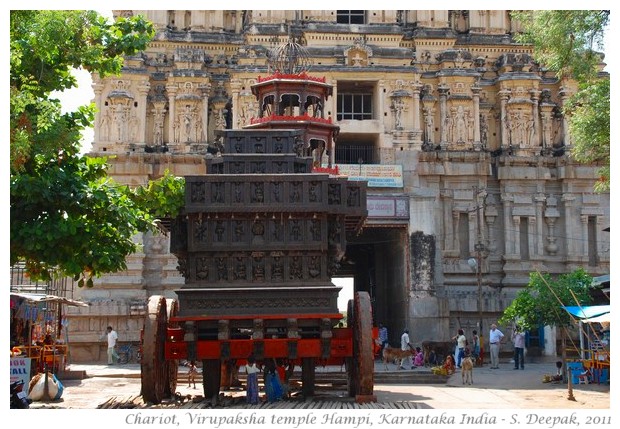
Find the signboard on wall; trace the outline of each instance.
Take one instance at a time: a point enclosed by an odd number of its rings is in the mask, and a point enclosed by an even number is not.
[[[375,218],[407,220],[409,219],[409,201],[408,197],[390,196],[368,196],[367,197],[368,219]]]
[[[10,360],[10,382],[14,382],[22,379],[27,387],[31,379],[30,378],[31,358],[19,357],[11,357]]]
[[[403,174],[401,165],[364,164],[336,164],[340,176],[347,176],[349,180],[356,181],[366,180],[369,188],[403,188]]]

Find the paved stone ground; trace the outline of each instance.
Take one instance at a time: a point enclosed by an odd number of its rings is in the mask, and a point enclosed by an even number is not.
[[[574,410],[587,409],[609,410],[610,406],[610,384],[594,384],[573,386],[574,401],[568,399],[568,384],[542,383],[544,374],[555,374],[556,370],[554,363],[529,363],[524,370],[512,370],[512,364],[506,361],[500,365],[500,369],[490,369],[488,365],[474,369],[474,385],[463,385],[459,371],[451,376],[445,384],[375,384],[375,393],[379,402],[415,402],[419,408],[440,409],[566,409]],[[62,398],[57,401],[45,403],[41,402],[33,403],[31,408],[95,409],[111,397],[124,398],[134,397],[140,394],[140,365],[73,365],[69,368],[73,371],[85,371],[88,377],[81,380],[64,380],[65,389]],[[183,374],[187,368],[180,366],[178,392],[183,395],[197,396],[202,394],[202,388],[199,383],[196,388],[186,386]],[[330,391],[328,392],[317,392],[317,396],[346,396],[346,392]],[[341,367],[317,368],[317,373],[326,372],[341,372]],[[399,371],[405,377],[416,370]],[[375,366],[377,372],[384,371],[381,363]],[[243,395],[243,391],[237,391],[230,394]]]

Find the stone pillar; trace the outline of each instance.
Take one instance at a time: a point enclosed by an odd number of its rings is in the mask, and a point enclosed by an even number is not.
[[[460,235],[459,237],[460,229],[459,231],[460,221],[459,223],[460,212],[452,208],[452,220],[451,220],[453,227],[453,239],[452,248],[458,253],[460,249]]]
[[[147,98],[150,87],[148,80],[143,80],[137,87],[138,92],[139,96],[138,101],[138,110],[137,115],[139,119],[137,134],[138,143],[144,143],[147,141],[146,136],[147,108]]]
[[[381,116],[373,119],[380,120],[378,121],[382,124],[384,123],[383,119],[383,115],[385,111],[385,94],[383,90],[384,90],[385,86],[385,81],[383,80],[379,80],[377,87],[377,92],[378,110],[379,111]]]
[[[444,250],[454,250],[454,224],[452,216],[452,204],[451,191],[447,190],[443,190],[441,194],[442,198],[443,214],[444,234]]]
[[[209,130],[208,126],[209,114],[209,92],[211,87],[210,83],[200,84],[199,89],[202,96],[202,112],[200,120],[202,121],[202,128],[204,135],[201,139],[202,142],[209,142]]]
[[[238,124],[239,116],[240,103],[239,102],[239,95],[242,84],[239,79],[231,79],[230,86],[232,94],[232,105],[233,115],[232,120],[233,128],[241,128]]]
[[[420,92],[423,86],[418,82],[414,82],[412,86],[413,102],[413,129],[416,131],[421,131],[420,122]]]
[[[165,10],[149,10],[145,12],[146,16],[153,24],[156,30],[161,30],[165,29],[168,23],[168,12]]]
[[[571,145],[571,141],[568,121],[566,115],[563,115],[562,120],[562,130],[564,138],[564,146],[568,147]],[[561,105],[563,108],[566,104],[570,96],[568,89],[564,87],[561,87],[559,93],[561,101]]]
[[[446,84],[440,84],[438,89],[440,100],[440,143],[443,149],[447,142],[447,136],[446,117],[448,116],[447,107],[447,95],[449,88]]]
[[[512,197],[508,195],[502,195],[501,198],[503,203],[504,221],[505,228],[504,232],[505,248],[505,255],[514,255],[514,231],[511,227]]]
[[[509,97],[510,91],[508,90],[500,90],[499,94],[501,102],[501,108],[500,112],[501,124],[500,128],[501,130],[501,147],[506,148],[510,145],[509,136],[509,125],[507,115],[507,109],[506,105]]]
[[[560,216],[559,210],[557,208],[557,198],[551,194],[546,200],[546,204],[547,206],[544,214],[548,227],[547,245],[546,248],[548,253],[553,256],[557,255],[558,247],[556,243],[555,230],[555,225],[556,221]]]
[[[477,86],[472,86],[471,88],[473,96],[473,105],[474,127],[474,149],[478,151],[482,149],[480,134],[480,113],[479,115],[480,94],[481,88]]]
[[[94,127],[94,142],[99,143],[101,139],[100,136],[100,126],[103,113],[104,115],[103,109],[102,94],[104,87],[100,80],[98,80],[92,84],[92,86],[95,96],[94,100],[96,107],[96,111]]]
[[[536,223],[536,250],[534,254],[538,256],[544,256],[543,223],[543,204],[546,200],[545,194],[538,194],[534,196],[535,203]]]
[[[528,250],[531,260],[532,256],[537,255],[537,243],[539,240],[539,236],[538,231],[534,230],[537,224],[536,221],[536,217],[532,216],[528,216],[528,231],[529,237],[533,237],[532,240],[528,239]],[[533,234],[536,233],[536,235]]]
[[[166,85],[166,89],[168,93],[169,99],[169,109],[168,114],[169,118],[168,129],[168,143],[173,145],[179,143],[175,138],[176,128],[180,125],[176,124],[177,119],[176,106],[176,96],[178,89],[178,85],[175,83],[170,83]]]
[[[336,82],[327,82],[332,85],[333,89],[332,92],[331,109],[328,109],[328,117],[331,116],[333,122],[335,123],[337,120],[337,92],[338,90]],[[259,99],[259,103],[262,102]],[[329,111],[332,111],[330,115]]]
[[[206,17],[206,12],[203,10],[191,10],[190,31],[201,31],[201,32],[205,31]]]
[[[565,252],[567,258],[570,259],[571,255],[575,255],[577,251],[576,247],[576,243],[577,239],[576,234],[574,233],[576,226],[575,222],[573,218],[573,207],[575,196],[569,193],[564,193],[561,198],[564,204],[564,209],[565,227],[564,234],[566,238],[566,247]]]
[[[509,229],[511,229],[514,231],[514,235],[512,239],[514,251],[513,253],[516,257],[521,255],[520,236],[521,233],[520,228],[520,224],[521,216],[509,216],[511,217],[509,225]]]
[[[235,33],[239,35],[242,31],[243,25],[243,10],[235,10]]]
[[[540,147],[540,126],[539,103],[539,98],[541,91],[534,89],[530,90],[531,97],[533,104],[533,132],[532,139],[534,140],[529,142],[530,147]]]
[[[588,215],[580,215],[581,238],[580,242],[581,248],[578,253],[586,259],[588,254]]]

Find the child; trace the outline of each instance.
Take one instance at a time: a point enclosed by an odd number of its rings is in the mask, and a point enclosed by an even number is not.
[[[424,366],[424,355],[420,347],[416,347],[416,354],[414,360],[414,366],[418,367],[423,366]]]
[[[247,379],[246,394],[246,403],[255,405],[258,404],[259,395],[258,378],[258,374],[259,370],[256,365],[254,356],[252,354],[248,359],[246,366]]]
[[[195,361],[192,360],[189,364],[188,379],[188,386],[189,388],[193,382],[194,388],[195,390],[196,386],[196,377],[198,373],[197,367]]]

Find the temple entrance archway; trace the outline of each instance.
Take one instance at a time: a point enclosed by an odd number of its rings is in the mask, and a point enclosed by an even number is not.
[[[363,229],[362,233],[355,237],[348,238],[346,253],[336,277],[352,277],[354,291],[366,291],[370,295],[373,312],[373,325],[376,326],[380,323],[388,327],[389,341],[392,346],[399,346],[400,336],[403,330],[408,324],[408,311],[409,305],[407,261],[408,257],[408,243],[407,228],[402,226],[376,227],[368,226]]]

